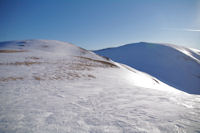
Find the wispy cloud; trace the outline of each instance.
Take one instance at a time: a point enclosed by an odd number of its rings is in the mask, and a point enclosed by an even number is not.
[[[196,29],[182,28],[162,28],[162,30],[167,30],[178,31],[182,31],[195,32],[200,32],[200,29]]]

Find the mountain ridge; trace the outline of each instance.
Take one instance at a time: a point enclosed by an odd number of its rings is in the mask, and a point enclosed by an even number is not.
[[[136,43],[124,45],[117,47],[105,49],[98,50],[94,51],[96,53],[100,55],[105,56],[112,59],[113,60],[130,66],[139,70],[147,73],[174,87],[189,93],[198,94],[200,94],[200,79],[198,78],[200,74],[200,57],[199,50],[186,48],[187,47],[173,45],[171,44],[164,44],[140,42],[141,43]],[[177,73],[176,75],[174,74]],[[181,76],[176,76],[179,75]]]
[[[162,132],[166,133],[177,132],[196,132],[200,131],[199,125],[200,121],[200,96],[185,93],[164,83],[158,79],[150,75],[123,64],[104,58],[92,52],[65,42],[52,41],[46,40],[28,41],[13,41],[6,45],[0,47],[0,132],[5,133],[15,132],[26,133],[53,133],[57,132],[62,133],[75,133],[79,132],[86,133],[96,132],[103,133],[110,133],[135,132],[139,133],[150,132]]]

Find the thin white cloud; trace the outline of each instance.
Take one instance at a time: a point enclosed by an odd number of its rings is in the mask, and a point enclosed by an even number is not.
[[[184,31],[189,31],[200,32],[200,29],[184,29]]]
[[[190,29],[184,28],[180,29],[176,28],[162,28],[162,30],[169,30],[178,31],[182,31],[195,32],[200,32],[200,29]]]

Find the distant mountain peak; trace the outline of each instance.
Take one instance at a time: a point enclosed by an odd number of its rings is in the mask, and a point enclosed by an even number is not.
[[[113,60],[130,66],[134,68],[147,73],[176,88],[189,93],[200,94],[200,55],[198,50],[186,48],[186,47],[169,44],[150,43],[146,42],[138,42],[140,43],[135,43],[124,45],[118,47],[99,50],[93,51],[100,55],[105,56]]]

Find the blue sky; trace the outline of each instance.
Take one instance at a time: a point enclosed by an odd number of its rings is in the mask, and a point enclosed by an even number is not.
[[[96,49],[108,47],[117,46],[124,44],[138,42],[142,41],[164,43],[171,43],[200,49],[200,0],[0,0],[0,41],[34,39],[45,39],[65,41],[75,44],[87,49]]]

